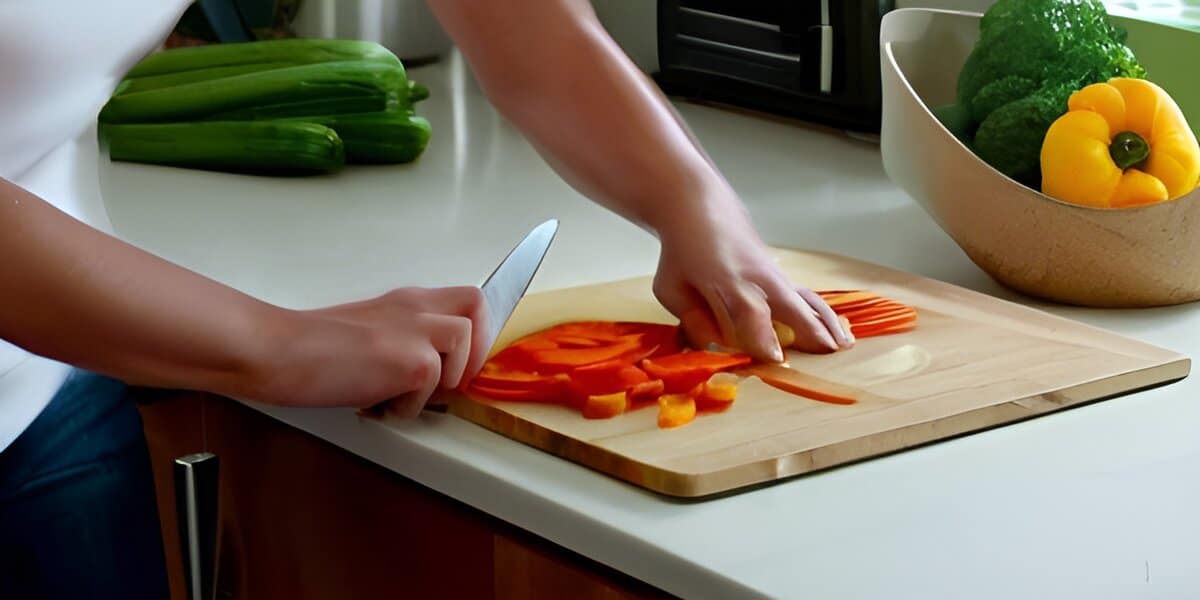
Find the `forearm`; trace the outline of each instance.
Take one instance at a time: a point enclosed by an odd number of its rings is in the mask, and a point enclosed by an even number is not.
[[[551,164],[577,189],[618,213],[660,234],[684,220],[730,218],[730,210],[741,214],[741,204],[657,88],[644,76],[605,32],[585,0],[530,0],[516,3],[502,0],[429,0],[441,20],[455,38],[492,102],[535,144]]]
[[[276,317],[283,311],[158,258],[81,223],[10,182],[0,179],[0,253],[4,266],[0,270],[0,336],[35,353],[120,378],[134,384],[207,390],[232,395],[250,393],[256,384],[256,367],[271,354],[276,335],[267,329],[280,321]]]

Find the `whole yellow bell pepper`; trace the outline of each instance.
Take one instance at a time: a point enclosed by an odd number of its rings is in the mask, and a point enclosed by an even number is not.
[[[1144,79],[1114,78],[1107,82],[1090,85],[1072,94],[1068,103],[1069,111],[1054,122],[1045,136],[1041,153],[1042,191],[1049,196],[1068,202],[1098,207],[1123,208],[1157,203],[1185,195],[1200,186],[1200,145],[1175,101],[1158,85]]]

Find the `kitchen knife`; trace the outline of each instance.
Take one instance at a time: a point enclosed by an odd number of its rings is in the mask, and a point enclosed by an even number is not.
[[[487,307],[488,317],[488,331],[485,348],[490,349],[528,288],[557,232],[558,222],[555,218],[540,224],[531,230],[521,242],[517,244],[485,281],[481,286]]]
[[[557,233],[558,219],[550,219],[533,228],[508,254],[480,286],[484,296],[487,315],[486,333],[484,351],[490,350],[533,279]],[[358,412],[362,416],[378,417],[383,416],[385,404]],[[447,408],[445,404],[426,403],[425,409],[437,412],[446,412]]]

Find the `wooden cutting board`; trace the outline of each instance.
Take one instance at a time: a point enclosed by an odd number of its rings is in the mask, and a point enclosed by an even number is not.
[[[655,405],[608,420],[585,420],[577,411],[554,405],[484,401],[457,395],[449,400],[451,413],[522,442],[654,491],[681,497],[704,496],[831,467],[1017,421],[1186,377],[1191,369],[1189,357],[1056,316],[937,281],[838,256],[782,250],[776,256],[790,277],[815,289],[866,289],[918,307],[919,326],[910,333],[860,340],[852,350],[821,356],[789,352],[789,366],[839,391],[851,390],[860,402],[847,406],[812,401],[777,390],[754,378],[743,380],[734,406],[722,413],[701,415],[682,429],[659,430]],[[590,319],[677,322],[653,299],[650,277],[530,294],[520,303],[497,342],[498,349],[518,337],[564,321]]]

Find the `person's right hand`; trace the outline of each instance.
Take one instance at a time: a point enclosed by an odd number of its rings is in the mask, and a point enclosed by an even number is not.
[[[288,311],[282,325],[284,343],[278,356],[269,360],[257,379],[261,382],[252,399],[280,405],[318,407],[344,406],[366,408],[384,404],[389,413],[404,417],[416,416],[438,389],[454,389],[478,373],[486,356],[486,311],[481,289],[474,287],[400,288],[373,299],[309,311]]]

